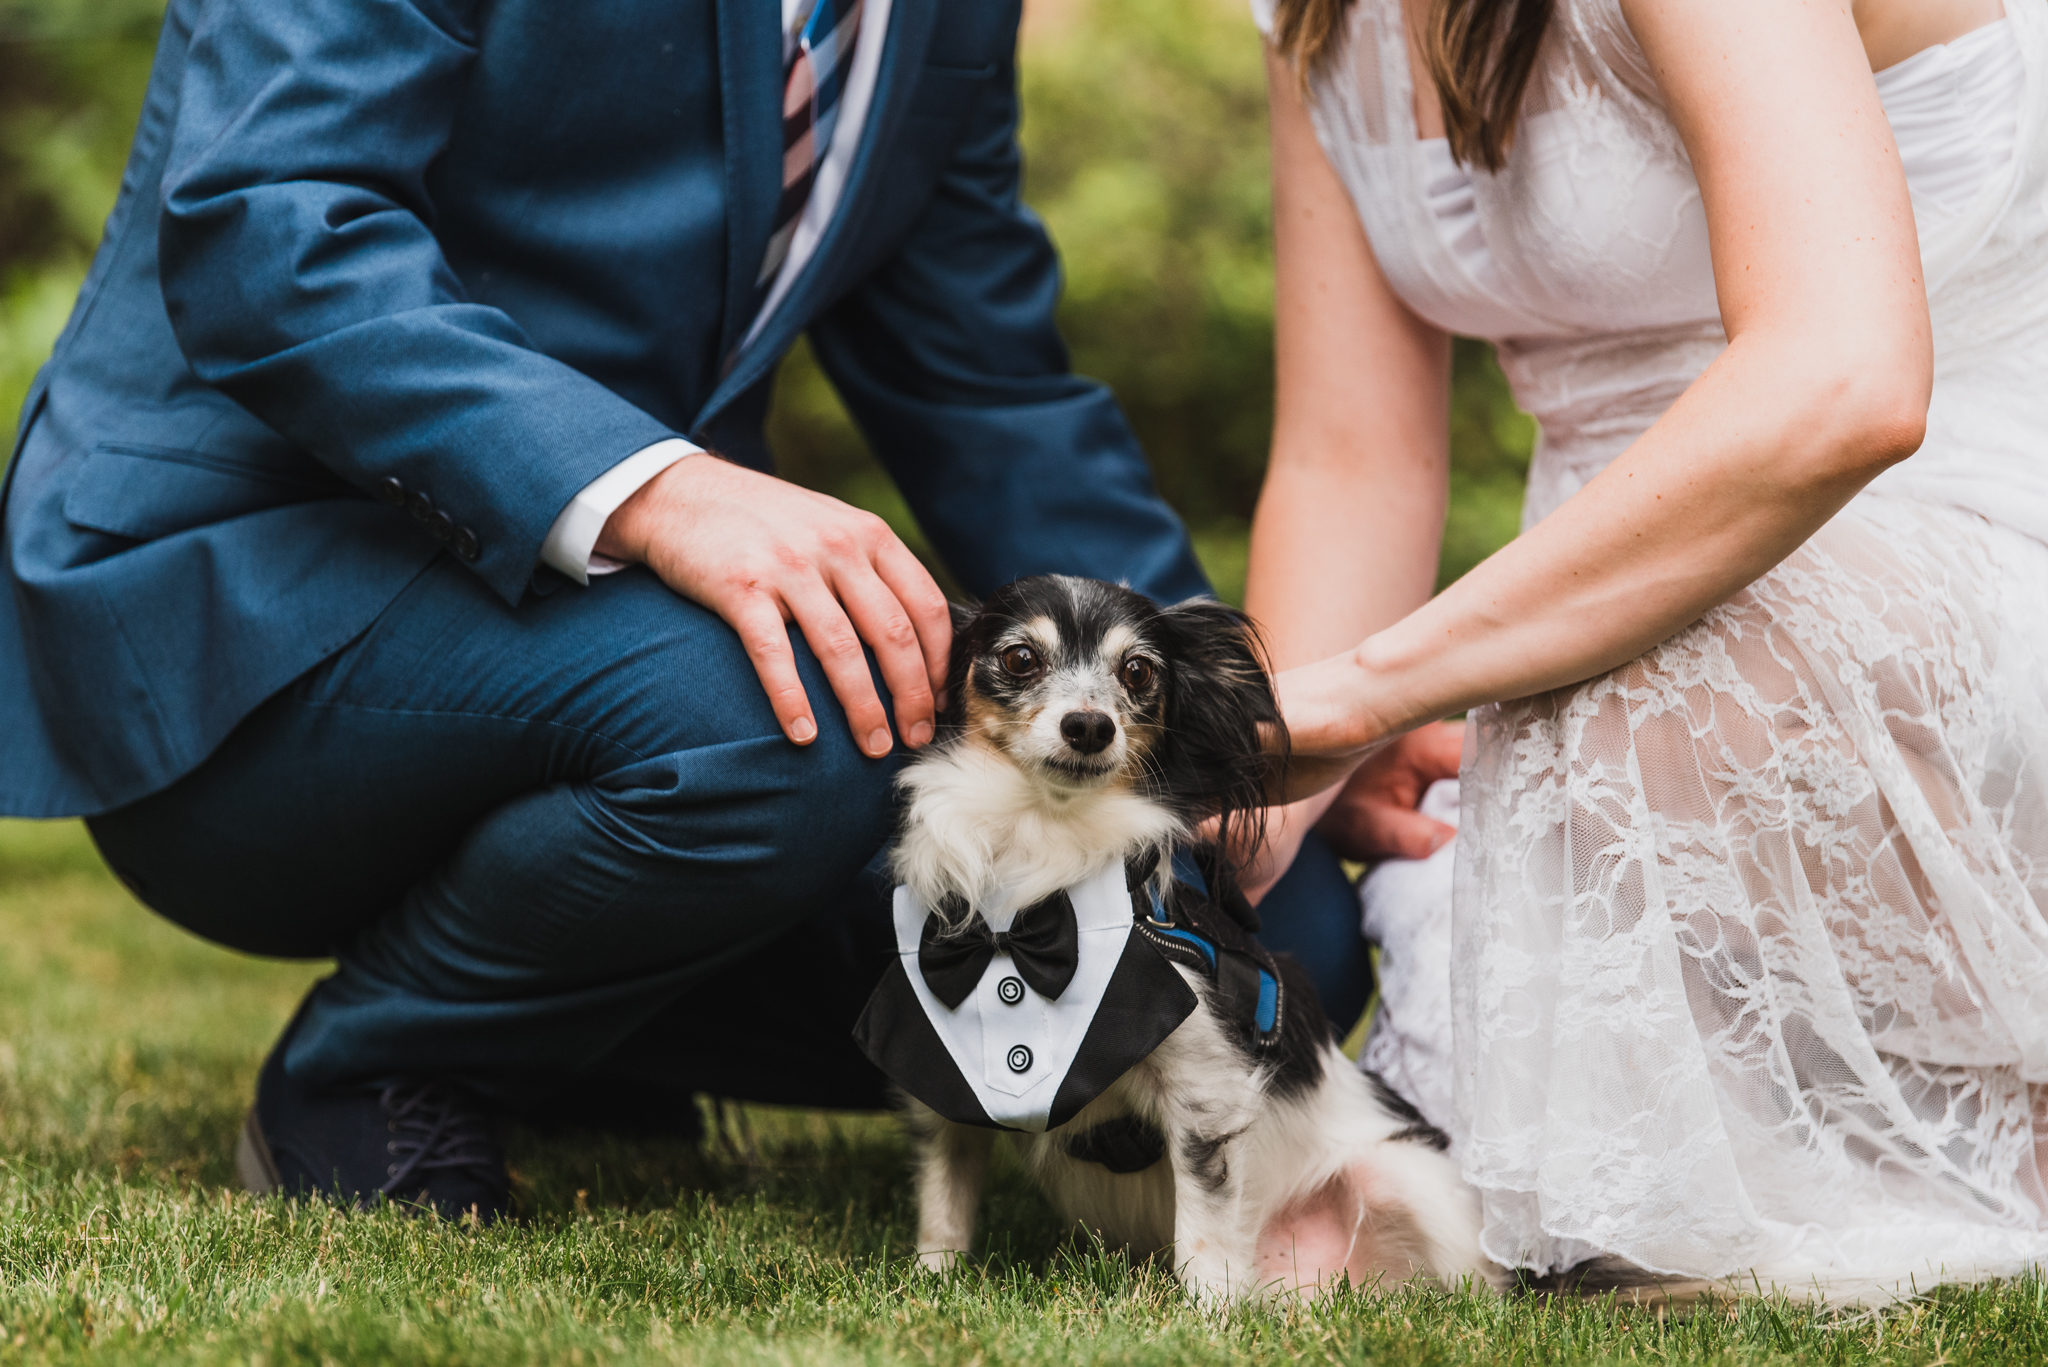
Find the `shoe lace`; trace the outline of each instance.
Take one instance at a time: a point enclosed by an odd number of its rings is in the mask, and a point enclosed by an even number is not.
[[[386,1147],[393,1159],[381,1191],[390,1196],[399,1196],[412,1184],[434,1171],[465,1170],[487,1180],[503,1166],[490,1118],[467,1094],[436,1082],[394,1084],[384,1089],[379,1098],[393,1136]]]

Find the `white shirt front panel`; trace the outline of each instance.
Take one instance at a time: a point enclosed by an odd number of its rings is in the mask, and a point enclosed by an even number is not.
[[[1002,981],[1015,975],[1009,954],[996,953],[974,989],[956,1010],[947,1008],[927,987],[918,963],[918,950],[930,911],[908,886],[895,889],[893,911],[899,953],[914,994],[960,1074],[988,1116],[1003,1127],[1043,1133],[1062,1081],[1072,1066],[1133,929],[1132,907],[1121,864],[1114,864],[1067,891],[1078,921],[1078,964],[1075,975],[1057,1000],[1044,998],[1026,984],[1014,1005],[1003,1000]]]

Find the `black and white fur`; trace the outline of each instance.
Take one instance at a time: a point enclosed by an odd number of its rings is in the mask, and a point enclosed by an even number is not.
[[[1104,869],[1158,854],[1156,879],[1171,880],[1171,850],[1210,817],[1229,828],[1260,819],[1269,762],[1261,753],[1260,728],[1281,725],[1248,619],[1218,602],[1193,601],[1162,610],[1129,590],[1094,581],[1045,576],[1015,582],[958,620],[941,737],[902,774],[907,806],[893,857],[895,874],[930,906],[980,905],[1000,888],[1024,905]],[[1218,1016],[1204,978],[1179,967],[1203,1003],[1158,1049],[1061,1128],[1009,1138],[1061,1214],[1138,1253],[1168,1249],[1180,1280],[1199,1298],[1237,1297],[1310,1279],[1256,1260],[1260,1229],[1347,1171],[1354,1182],[1336,1189],[1359,1215],[1350,1264],[1398,1280],[1499,1282],[1477,1243],[1477,1204],[1432,1129],[1348,1062],[1299,967],[1280,961],[1290,998],[1279,1044],[1260,1058]],[[949,1269],[970,1245],[995,1132],[952,1122],[909,1100],[918,1149],[919,1257],[931,1270]],[[1069,1153],[1069,1140],[1121,1116],[1148,1122],[1166,1141],[1165,1159],[1123,1176]]]

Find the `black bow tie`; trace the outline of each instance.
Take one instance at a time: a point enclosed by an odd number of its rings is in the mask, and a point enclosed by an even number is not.
[[[918,954],[920,972],[933,994],[949,1009],[956,1009],[975,987],[997,952],[1009,953],[1019,976],[1044,998],[1057,999],[1073,979],[1078,963],[1078,930],[1076,914],[1067,893],[1059,891],[1018,913],[1007,932],[993,932],[979,916],[970,916],[959,931],[941,934],[939,917],[928,917],[922,932]],[[948,910],[965,911],[954,901]]]

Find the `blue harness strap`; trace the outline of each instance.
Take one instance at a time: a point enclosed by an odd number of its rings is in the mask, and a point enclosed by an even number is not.
[[[1249,1024],[1257,1044],[1270,1044],[1279,1023],[1282,987],[1268,957],[1261,952],[1255,955],[1233,947],[1219,945],[1216,940],[1201,933],[1191,918],[1178,917],[1170,910],[1149,878],[1142,886],[1150,910],[1137,918],[1139,929],[1172,960],[1184,963],[1222,988],[1238,986],[1225,980],[1247,978],[1256,973],[1256,991],[1233,990],[1223,993],[1241,1016],[1249,1013]],[[1197,895],[1207,900],[1207,889],[1203,886]],[[1134,911],[1140,905],[1134,888]]]

